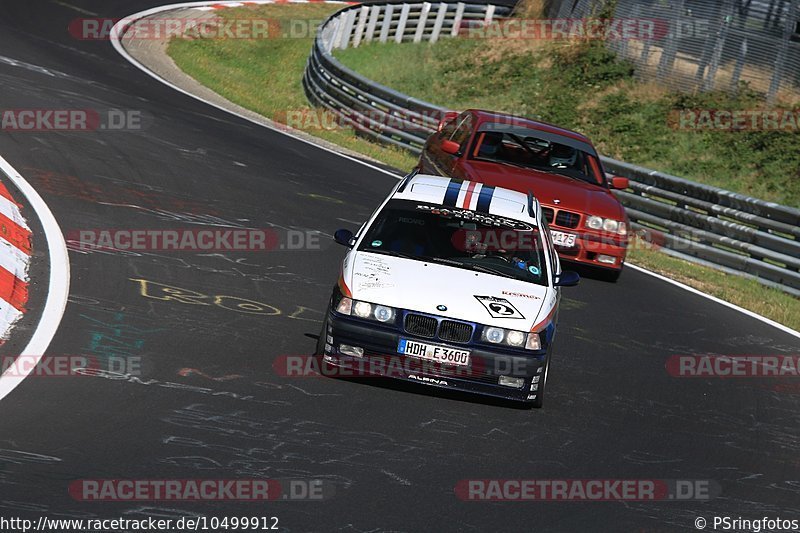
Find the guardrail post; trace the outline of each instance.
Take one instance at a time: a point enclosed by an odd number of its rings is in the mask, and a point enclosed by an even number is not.
[[[414,43],[418,43],[421,42],[425,27],[427,22],[427,18],[429,14],[431,5],[429,2],[423,2],[422,8],[413,40]]]
[[[363,37],[364,32],[366,24],[367,18],[370,8],[367,6],[362,6],[359,10],[358,20],[353,40],[353,47],[355,48],[359,46]]]
[[[436,43],[439,37],[447,10],[447,3],[441,2],[438,9],[437,14],[432,32],[430,39],[429,38],[430,43]]]
[[[344,24],[343,15],[339,15],[334,21],[335,25],[333,36],[330,46],[328,49],[329,52],[337,48],[340,46],[344,31]]]
[[[494,14],[496,6],[494,4],[490,4],[486,6],[486,11],[484,19],[484,27],[490,25],[493,19]]]
[[[459,32],[465,8],[465,4],[462,2],[458,2],[456,12],[452,27],[450,32],[451,36],[457,36]]]
[[[371,42],[373,41],[378,19],[380,14],[381,6],[377,5],[373,5],[370,9],[370,15],[365,37],[366,42]]]
[[[403,4],[398,25],[396,29],[395,36],[395,43],[401,43],[404,35],[407,22],[410,10],[410,4]]]
[[[384,18],[382,22],[379,38],[379,43],[386,43],[388,38],[389,33],[393,14],[393,4],[386,4],[384,11]]]
[[[352,32],[355,21],[356,11],[352,9],[345,12],[344,17],[343,29],[338,48],[343,50],[347,48],[349,44],[351,37]]]

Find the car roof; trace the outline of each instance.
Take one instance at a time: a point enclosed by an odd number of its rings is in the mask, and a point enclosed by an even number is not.
[[[391,199],[409,200],[458,209],[466,209],[514,219],[538,225],[535,215],[538,209],[538,202],[533,196],[505,188],[490,186],[476,182],[447,177],[422,174],[414,174],[406,177]]]
[[[593,147],[589,138],[577,132],[548,123],[514,115],[478,109],[471,109],[466,111],[474,113],[478,120],[478,127],[486,123],[498,122],[507,123],[512,123],[519,126],[542,131],[567,137],[586,143]]]

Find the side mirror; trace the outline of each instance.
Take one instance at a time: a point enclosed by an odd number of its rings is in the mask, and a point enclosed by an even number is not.
[[[624,177],[614,176],[611,179],[611,184],[612,188],[617,189],[625,189],[629,188],[629,179]]]
[[[563,271],[556,279],[554,283],[555,286],[562,286],[566,287],[575,286],[579,283],[580,277],[578,273],[573,271]]]
[[[443,114],[442,119],[438,122],[437,132],[441,132],[445,125],[449,122],[457,118],[458,114],[457,112],[450,111]]]
[[[441,146],[441,148],[445,153],[453,155],[458,155],[460,151],[460,145],[454,141],[450,140],[443,140]]]
[[[337,243],[348,247],[348,248],[352,247],[351,241],[354,235],[350,230],[344,229],[338,229],[334,234],[334,239]]]

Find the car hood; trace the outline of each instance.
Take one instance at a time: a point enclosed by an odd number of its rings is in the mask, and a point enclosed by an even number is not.
[[[545,302],[551,308],[555,301],[555,291],[544,286],[494,275],[433,263],[360,251],[353,254],[345,263],[344,277],[355,299],[410,310],[462,320],[526,331],[539,321]],[[436,308],[445,305],[445,311]]]
[[[624,221],[624,209],[614,195],[607,189],[584,182],[555,174],[482,161],[469,161],[466,165],[469,169],[469,176],[478,177],[477,181],[490,185],[526,192],[531,191],[541,204],[562,208]]]

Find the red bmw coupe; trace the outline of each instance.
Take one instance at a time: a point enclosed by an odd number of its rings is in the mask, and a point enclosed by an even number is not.
[[[628,178],[616,177],[607,178],[596,150],[588,138],[578,133],[548,124],[516,116],[477,110],[467,110],[461,113],[447,113],[441,121],[437,132],[429,137],[422,152],[418,168],[423,173],[441,175],[524,192],[531,192],[541,203],[557,250],[561,258],[601,269],[607,279],[616,280],[623,269],[628,242],[629,222],[624,209],[611,190],[628,188]]]

